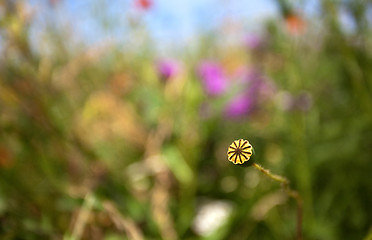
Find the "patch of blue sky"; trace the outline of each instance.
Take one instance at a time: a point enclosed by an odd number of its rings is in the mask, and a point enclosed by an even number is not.
[[[159,0],[155,2],[154,7],[146,18],[146,22],[155,38],[159,39],[163,42],[169,42],[178,41],[182,42],[191,38],[200,32],[213,31],[223,24],[225,20],[250,23],[257,28],[260,20],[274,16],[277,11],[276,6],[271,0],[253,1],[231,0],[232,1],[222,0],[183,0],[177,1]]]
[[[272,0],[261,0],[257,1],[243,0],[180,0],[176,1],[168,0],[153,0],[153,6],[149,9],[140,11],[135,4],[135,0],[93,0],[89,1],[79,0],[60,0],[55,8],[48,7],[48,0],[30,0],[31,4],[42,10],[40,15],[36,21],[34,29],[42,28],[47,20],[52,18],[57,23],[56,27],[62,29],[68,27],[77,40],[89,45],[108,40],[117,41],[122,41],[133,34],[130,22],[134,19],[139,19],[143,27],[155,42],[157,46],[180,45],[190,43],[188,42],[200,33],[217,30],[222,25],[226,22],[235,22],[243,25],[245,31],[259,31],[266,19],[279,16],[279,11],[276,1]],[[319,6],[319,0],[302,1],[305,13],[312,15],[316,13]]]
[[[147,11],[142,11],[141,16],[149,33],[159,44],[163,43],[182,42],[191,38],[200,31],[208,31],[217,28],[221,23],[227,19],[238,21],[252,22],[257,27],[257,20],[272,16],[277,12],[275,2],[268,0],[255,1],[233,0],[229,1],[225,0],[181,0],[177,1],[165,0],[154,0],[153,6]],[[135,6],[134,1],[124,0],[113,0],[109,1],[99,0],[86,1],[78,0],[61,0],[56,9],[44,10],[44,14],[48,14],[47,11],[53,11],[53,17],[59,22],[68,22],[77,36],[81,36],[87,43],[93,43],[111,37],[119,39],[127,34],[128,28],[128,16],[132,14],[135,10]],[[40,5],[40,1],[32,0],[33,5]],[[42,1],[47,5],[47,1]]]

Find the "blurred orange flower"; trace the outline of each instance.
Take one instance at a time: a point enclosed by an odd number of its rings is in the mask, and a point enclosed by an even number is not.
[[[288,30],[291,34],[296,35],[302,34],[305,30],[306,26],[306,23],[302,17],[295,13],[290,13],[292,14],[288,14],[285,18],[285,23]]]

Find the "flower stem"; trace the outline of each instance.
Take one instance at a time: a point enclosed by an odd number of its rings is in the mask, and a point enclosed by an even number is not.
[[[270,170],[264,168],[260,165],[255,163],[251,164],[257,169],[267,176],[273,180],[274,180],[281,183],[282,187],[286,192],[289,196],[295,199],[297,204],[297,235],[296,240],[301,240],[302,238],[302,199],[298,192],[290,188],[290,183],[288,179],[279,175],[274,174],[270,172]]]

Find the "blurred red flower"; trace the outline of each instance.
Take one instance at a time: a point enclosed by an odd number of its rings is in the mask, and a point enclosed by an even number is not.
[[[153,4],[152,0],[136,0],[136,5],[141,8],[145,10],[148,10]]]

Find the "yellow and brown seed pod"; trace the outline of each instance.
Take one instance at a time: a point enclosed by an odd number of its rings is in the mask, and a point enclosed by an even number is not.
[[[242,164],[250,159],[252,152],[253,149],[251,145],[247,140],[240,139],[235,141],[228,147],[227,153],[229,161],[230,161],[235,164]]]

